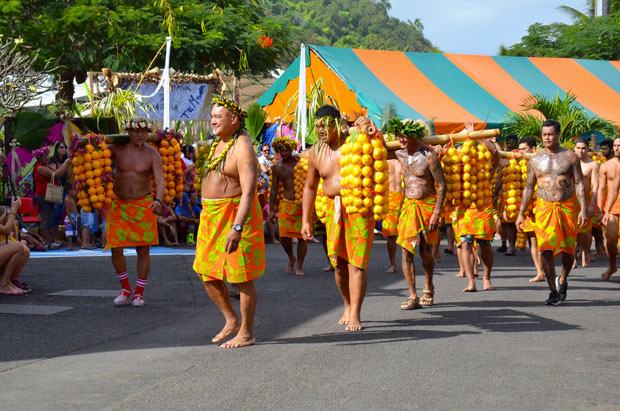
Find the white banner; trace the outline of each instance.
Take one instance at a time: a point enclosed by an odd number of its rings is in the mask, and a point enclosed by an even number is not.
[[[172,88],[170,92],[170,120],[208,120],[210,117],[210,112],[211,102],[208,84],[200,83],[172,83]],[[154,108],[148,114],[149,119],[163,120],[164,108],[164,91],[162,87],[154,96],[142,99],[149,101]],[[140,87],[138,93],[143,96],[149,96],[155,92],[158,84],[150,83],[143,83]],[[138,110],[138,115],[143,116],[148,116],[143,111]]]

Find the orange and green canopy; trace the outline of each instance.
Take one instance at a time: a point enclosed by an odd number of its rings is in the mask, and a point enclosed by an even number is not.
[[[568,92],[576,94],[577,102],[589,112],[620,125],[620,62],[561,58],[537,58],[402,52],[337,48],[310,45],[307,49],[306,64],[307,90],[321,77],[325,83],[325,92],[337,101],[341,110],[353,119],[361,113],[379,117],[387,104],[393,104],[401,118],[434,120],[436,133],[461,132],[465,121],[472,120],[480,126],[501,127],[509,112],[522,110],[521,104],[524,98],[533,94],[541,94],[549,97],[562,96]],[[286,112],[286,106],[299,88],[299,57],[258,101],[268,111],[271,122],[277,117],[285,118],[291,114]]]

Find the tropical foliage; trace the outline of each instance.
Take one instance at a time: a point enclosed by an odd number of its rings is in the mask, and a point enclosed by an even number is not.
[[[256,0],[153,0],[136,2],[127,0],[79,0],[59,1],[37,0],[0,0],[0,34],[12,40],[18,37],[31,52],[41,54],[41,65],[48,61],[54,66],[60,67],[58,75],[64,86],[63,93],[71,101],[74,77],[81,83],[89,71],[107,67],[115,71],[144,71],[169,34],[173,37],[173,50],[171,54],[171,66],[180,71],[208,73],[217,68],[230,71],[237,75],[244,73],[265,74],[278,67],[281,61],[294,51],[289,44],[291,30],[288,26],[266,16]],[[163,68],[164,57],[162,52],[154,63]]]
[[[620,54],[620,10],[607,16],[592,18],[585,17],[578,19],[571,25],[559,23],[546,24],[536,23],[529,26],[527,35],[521,38],[521,42],[508,47],[501,46],[499,51],[500,55],[513,56],[542,57],[561,57],[608,60],[620,60]]]
[[[423,36],[423,26],[420,20],[410,21],[404,21],[389,16],[388,12],[391,8],[390,2],[386,0],[375,1],[371,0],[264,0],[262,3],[268,15],[281,17],[291,24],[299,28],[292,39],[297,51],[301,42],[319,45],[354,48],[388,50],[428,52],[436,50],[430,41]]]
[[[258,104],[254,102],[247,110],[247,116],[245,120],[245,128],[248,133],[253,144],[258,144],[259,139],[258,138],[262,131],[266,120],[269,114]]]
[[[616,125],[599,117],[589,115],[584,108],[576,104],[576,97],[569,92],[564,97],[556,96],[552,98],[548,98],[543,95],[535,95],[525,98],[522,105],[524,112],[512,112],[508,117],[502,132],[506,135],[515,134],[519,137],[533,136],[540,140],[542,123],[546,119],[555,119],[561,124],[560,145],[570,145],[576,137],[588,131],[599,131],[608,137],[614,136],[617,132]],[[530,110],[537,110],[539,114]]]

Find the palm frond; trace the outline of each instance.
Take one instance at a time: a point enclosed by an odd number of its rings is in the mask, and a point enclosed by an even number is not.
[[[558,6],[556,9],[562,12],[570,18],[575,22],[584,21],[594,17],[594,13],[590,16],[576,9],[569,6],[567,6],[561,5],[563,6]],[[593,7],[590,11],[594,11]]]
[[[387,130],[390,120],[394,118],[398,117],[396,106],[392,103],[388,103],[382,111],[381,116],[380,122],[381,126],[381,130],[384,134]]]
[[[247,110],[247,116],[245,120],[245,128],[248,133],[253,144],[258,144],[258,138],[263,128],[268,115],[266,111],[258,104],[254,102]]]

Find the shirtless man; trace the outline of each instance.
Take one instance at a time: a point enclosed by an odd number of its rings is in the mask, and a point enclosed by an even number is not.
[[[589,150],[587,142],[580,138],[575,145],[574,150],[580,161],[583,178],[584,189],[588,203],[586,216],[587,220],[585,227],[581,228],[577,236],[577,244],[582,255],[582,267],[586,267],[590,266],[590,250],[592,242],[592,220],[597,214],[596,210],[597,206],[597,196],[599,181],[599,164],[588,155]],[[577,268],[577,255],[573,267]]]
[[[114,188],[115,198],[106,222],[106,244],[104,250],[112,249],[112,262],[122,287],[121,291],[114,301],[116,307],[129,303],[132,292],[128,277],[126,260],[123,251],[125,247],[135,247],[137,255],[137,281],[133,299],[131,303],[134,307],[142,307],[145,303],[143,296],[150,268],[150,246],[158,244],[157,224],[156,215],[161,212],[164,193],[164,180],[161,155],[147,143],[147,137],[152,128],[152,124],[143,118],[137,118],[125,124],[130,140],[127,145],[110,145],[109,147],[116,166]],[[151,177],[154,177],[156,188],[155,196],[152,195]]]
[[[612,140],[604,139],[600,144],[600,153],[605,157],[606,161],[610,160],[611,159],[615,156],[613,148],[613,142]]]
[[[290,261],[284,270],[288,274],[292,274],[294,269],[297,276],[304,276],[302,267],[307,251],[307,244],[301,235],[301,226],[302,210],[295,200],[294,167],[299,161],[291,155],[297,146],[297,142],[286,137],[277,137],[272,145],[274,151],[280,154],[281,160],[274,164],[272,168],[272,187],[279,187],[280,181],[283,186],[283,197],[279,205],[277,203],[278,189],[271,189],[269,206],[271,222],[275,224],[277,218],[281,243]],[[293,251],[292,238],[298,238],[297,251],[297,259]]]
[[[531,256],[537,271],[537,275],[534,277],[529,279],[530,282],[540,282],[545,281],[545,275],[542,266],[542,262],[537,243],[535,229],[534,231],[535,216],[531,214],[526,217],[524,225],[524,233],[526,234],[531,253]],[[519,143],[519,151],[523,154],[530,154],[536,152],[536,139],[533,137],[523,137]]]
[[[346,133],[340,132],[340,112],[332,106],[326,105],[317,110],[316,115],[317,120],[316,125],[320,141],[309,152],[308,172],[303,195],[302,235],[306,241],[312,239],[312,221],[315,201],[319,179],[323,179],[323,191],[326,196],[334,200],[334,208],[326,221],[328,255],[335,269],[335,279],[344,303],[344,312],[338,324],[346,325],[346,331],[357,331],[362,329],[361,320],[361,308],[366,293],[367,279],[366,270],[374,237],[374,222],[372,218],[364,219],[359,214],[353,215],[347,214],[340,198],[340,148],[346,140]],[[355,123],[359,128],[369,123],[368,118],[362,117]]]
[[[409,296],[406,301],[401,304],[400,309],[409,310],[420,307],[420,301],[416,292],[414,256],[418,243],[426,279],[421,304],[431,306],[434,302],[434,292],[433,275],[435,260],[431,248],[439,241],[437,229],[439,225],[441,208],[445,199],[446,189],[446,184],[439,157],[433,148],[422,144],[420,140],[396,123],[393,123],[395,129],[391,131],[398,136],[401,149],[395,153],[401,167],[405,188],[405,196],[398,219],[398,237],[397,242],[402,248],[402,265],[403,273],[409,289]],[[437,183],[438,191],[434,190]]]
[[[217,344],[237,332],[235,338],[221,344],[221,348],[235,348],[253,345],[255,341],[253,326],[257,297],[254,280],[264,274],[265,264],[265,247],[262,222],[262,214],[256,192],[258,172],[258,163],[251,141],[241,125],[245,116],[239,105],[231,100],[215,95],[212,102],[211,119],[213,131],[217,137],[207,159],[201,186],[202,204],[201,220],[197,241],[196,255],[193,268],[203,282],[208,295],[225,317],[225,327],[211,340]],[[241,322],[232,305],[225,281],[236,284],[240,291]]]
[[[401,169],[400,162],[396,159],[388,159],[389,175],[389,191],[388,196],[389,212],[382,222],[382,235],[387,238],[387,248],[390,261],[390,266],[385,273],[396,273],[396,253],[397,245],[396,241],[398,234],[398,216],[400,212],[403,196],[401,181]]]
[[[601,210],[600,217],[601,222],[605,228],[606,248],[609,261],[609,269],[602,274],[601,278],[607,281],[617,270],[616,260],[618,252],[618,239],[620,207],[620,196],[617,195],[620,188],[620,135],[613,140],[613,151],[615,156],[611,158],[600,166],[598,195],[597,199],[599,210]]]
[[[558,305],[566,299],[568,286],[567,277],[574,261],[575,241],[579,228],[586,225],[586,199],[580,162],[575,153],[559,145],[560,125],[556,120],[549,119],[544,121],[541,129],[543,149],[528,162],[526,186],[523,192],[521,206],[516,224],[519,230],[523,232],[525,219],[524,215],[532,198],[534,188],[538,183],[536,211],[537,224],[535,228],[539,251],[542,256],[543,267],[551,293],[545,303],[547,305]],[[554,263],[554,257],[562,252],[562,273],[557,285]]]

